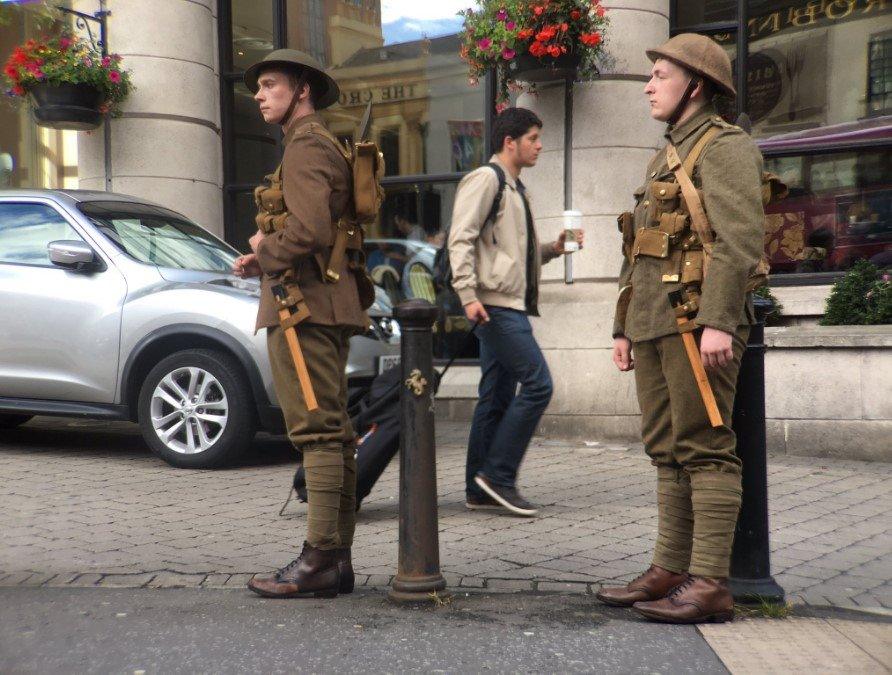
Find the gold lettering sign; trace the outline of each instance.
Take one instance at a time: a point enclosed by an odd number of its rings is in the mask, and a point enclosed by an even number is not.
[[[875,18],[892,10],[892,0],[801,0],[796,5],[748,19],[749,40],[757,40],[784,31],[813,28],[821,26],[831,25],[836,22]],[[735,38],[733,34],[722,34],[713,36],[720,43],[732,42]]]
[[[372,87],[364,89],[342,90],[339,103],[343,107],[364,106],[370,103],[376,104],[397,102],[422,98],[426,98],[428,94],[427,83],[416,82],[409,84],[396,84]]]

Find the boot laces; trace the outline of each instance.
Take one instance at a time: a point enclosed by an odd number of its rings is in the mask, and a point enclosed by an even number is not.
[[[672,598],[676,597],[693,584],[695,580],[694,576],[689,575],[685,580],[673,589],[672,589],[667,597]]]
[[[302,550],[300,555],[287,565],[277,571],[277,575],[280,579],[287,576],[296,571],[301,562],[303,556],[306,551],[306,544]]]

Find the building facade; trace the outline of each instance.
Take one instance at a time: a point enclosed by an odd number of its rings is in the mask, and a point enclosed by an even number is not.
[[[784,305],[783,334],[768,355],[777,368],[769,371],[768,403],[773,442],[789,449],[798,424],[827,423],[869,445],[890,431],[892,411],[871,392],[878,372],[889,374],[887,337],[809,338],[834,279],[862,258],[887,267],[892,256],[892,8],[890,0],[603,0],[611,18],[607,50],[612,58],[597,80],[574,85],[572,202],[583,213],[588,245],[575,259],[575,284],[564,284],[560,261],[546,267],[537,332],[555,376],[557,392],[543,423],[553,433],[634,438],[639,432],[633,378],[617,372],[610,360],[610,331],[620,259],[616,215],[628,209],[646,163],[662,143],[663,128],[649,117],[643,90],[651,66],[643,50],[681,31],[710,34],[732,57],[741,98],[722,112],[733,122],[744,112],[772,170],[790,186],[790,197],[770,207],[766,245],[772,261],[772,290]],[[121,117],[111,121],[111,190],[152,199],[195,220],[243,251],[254,228],[253,186],[275,167],[281,152],[281,133],[263,123],[241,78],[244,68],[275,48],[291,47],[310,52],[328,68],[343,88],[340,103],[324,114],[340,138],[355,139],[365,107],[372,103],[371,135],[385,154],[387,199],[381,217],[368,234],[377,238],[403,238],[408,230],[436,245],[443,240],[458,180],[489,157],[488,131],[492,117],[492,82],[471,87],[458,53],[458,22],[386,21],[378,0],[109,0],[109,47],[123,56],[137,86]],[[103,134],[37,129],[25,108],[0,108],[0,168],[5,186],[105,188]],[[554,237],[563,225],[563,85],[541,85],[537,96],[522,95],[517,103],[536,110],[545,122],[545,152],[526,178],[542,238]],[[3,3],[0,48],[5,55],[15,44],[36,34],[34,16],[40,5]],[[803,387],[819,386],[825,400],[809,408],[785,390],[791,370]],[[73,8],[90,13],[98,10],[98,0],[74,0]],[[471,400],[474,387],[455,387],[454,397]],[[809,351],[796,341],[820,342]]]

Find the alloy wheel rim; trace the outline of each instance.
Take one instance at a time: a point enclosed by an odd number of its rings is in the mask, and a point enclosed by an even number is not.
[[[152,394],[150,409],[151,422],[157,437],[167,448],[179,454],[190,455],[207,451],[216,443],[224,432],[228,421],[229,406],[225,390],[217,378],[208,371],[198,367],[190,366],[171,371],[158,382]]]

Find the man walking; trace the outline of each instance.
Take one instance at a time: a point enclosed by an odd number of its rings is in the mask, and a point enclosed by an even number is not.
[[[266,328],[268,348],[276,392],[284,414],[289,440],[302,451],[308,494],[307,536],[299,557],[270,576],[252,578],[247,587],[265,597],[329,597],[353,591],[353,572],[350,553],[355,525],[356,467],[354,433],[346,411],[346,367],[350,336],[363,330],[369,324],[359,296],[358,275],[352,274],[351,251],[335,245],[342,218],[349,218],[353,204],[351,165],[315,111],[338,101],[338,86],[313,58],[296,50],[276,50],[245,72],[245,84],[254,94],[265,122],[282,125],[285,149],[281,166],[256,192],[258,232],[249,241],[253,253],[240,257],[235,264],[235,274],[262,277],[257,329]],[[318,408],[310,411],[285,334],[294,326],[279,324],[278,311],[289,307],[298,323],[298,343],[303,353]],[[288,292],[285,301],[275,299],[272,290],[279,283]]]
[[[448,240],[453,286],[470,321],[476,322],[480,348],[481,376],[478,401],[470,431],[466,471],[466,506],[470,509],[503,508],[518,516],[536,516],[537,508],[521,496],[516,486],[517,472],[531,438],[551,398],[553,387],[547,363],[533,335],[528,315],[538,316],[537,302],[541,265],[564,253],[564,232],[556,242],[539,245],[526,189],[519,177],[523,168],[534,166],[542,147],[540,136],[542,121],[532,112],[522,108],[508,108],[495,119],[493,127],[493,146],[497,151],[488,164],[470,173],[459,183]]]
[[[740,465],[731,420],[738,371],[753,317],[749,280],[759,262],[763,247],[762,156],[748,134],[718,117],[712,101],[716,93],[735,97],[730,59],[719,45],[703,35],[683,34],[646,53],[654,64],[646,89],[652,117],[667,123],[668,148],[657,153],[646,170],[645,184],[637,191],[635,213],[621,216],[625,256],[620,281],[621,290],[614,327],[613,360],[621,371],[635,370],[645,449],[657,469],[658,531],[652,567],[625,587],[602,589],[596,596],[609,605],[630,606],[649,619],[673,623],[724,621],[733,618],[733,600],[727,585],[733,537],[741,499]],[[693,332],[722,420],[710,423],[681,333]],[[680,290],[683,305],[674,310],[667,293]]]

